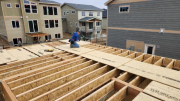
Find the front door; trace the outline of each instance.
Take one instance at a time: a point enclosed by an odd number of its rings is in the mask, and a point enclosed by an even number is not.
[[[155,45],[151,45],[147,44],[145,46],[145,51],[143,51],[147,54],[151,54],[154,55],[155,53],[155,47],[156,49]]]
[[[37,20],[31,20],[27,21],[29,22],[29,31],[33,33],[34,32],[38,32],[38,24]]]
[[[89,22],[89,29],[93,29],[93,22]]]
[[[22,38],[13,38],[13,41],[14,45],[18,45],[18,41],[21,41],[22,44]]]

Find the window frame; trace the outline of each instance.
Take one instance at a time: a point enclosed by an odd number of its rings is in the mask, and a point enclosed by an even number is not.
[[[29,3],[25,3],[24,0],[23,1],[23,3],[26,4],[30,4],[30,0],[29,2],[28,0]],[[27,0],[26,0],[26,1],[27,1]]]
[[[20,4],[18,4],[20,3],[15,3],[15,8],[20,8],[20,6]],[[19,7],[16,7],[17,4],[19,5]]]
[[[92,12],[92,16],[94,16],[93,11],[89,11],[89,17],[91,12]]]
[[[59,20],[58,20],[54,20],[55,26],[56,27],[54,28],[58,28],[59,27],[59,21]],[[57,27],[56,24],[58,25],[58,27]],[[56,22],[57,21],[58,21],[57,23]]]
[[[39,26],[38,19],[32,19],[34,20],[29,19],[28,22],[29,33],[35,33],[39,32]],[[34,32],[31,32],[30,30],[29,21],[32,21],[33,23],[33,28]],[[37,21],[38,29],[38,31],[35,31],[34,25],[34,21]]]
[[[8,8],[12,8],[11,3],[6,3],[6,7]],[[10,4],[10,7],[7,7],[7,4]]]
[[[98,16],[100,16],[100,12],[98,10],[97,15]]]
[[[48,6],[43,6],[43,12],[44,16],[45,14],[44,8],[46,8],[46,15],[48,15]]]
[[[59,34],[55,34],[55,39],[60,39],[61,38],[61,34],[59,33],[57,33]],[[60,35],[60,37],[56,38],[56,36],[57,35],[57,36]]]
[[[83,22],[82,21],[81,27],[85,27],[85,23],[87,22]],[[83,25],[83,23],[84,23],[84,26]]]
[[[74,10],[73,10],[72,9],[71,13],[74,14],[76,13],[76,11]],[[74,13],[72,12],[74,11],[75,12]]]
[[[54,7],[53,7],[53,15],[59,15],[58,14],[58,8],[57,10],[58,7]],[[57,13],[56,11],[57,14],[55,14],[55,8],[56,8],[56,9]]]
[[[20,24],[19,20],[12,20],[11,20],[12,27],[13,29],[18,28],[20,28]],[[18,21],[19,25],[19,27],[17,27],[16,21]],[[12,22],[14,21],[15,23],[15,27],[13,27],[13,23]]]
[[[53,19],[53,22],[54,24],[52,24],[53,26],[54,25],[53,27],[51,27],[51,24],[50,22],[52,20],[49,20],[49,29],[50,28],[55,28],[55,19],[54,21]]]
[[[121,5],[123,6],[119,6],[119,13],[129,13],[130,11],[130,5]],[[128,11],[126,12],[121,12],[120,9],[122,7],[128,7]]]
[[[49,20],[45,19],[44,21],[45,27],[45,29],[49,29],[50,27],[49,23],[50,25]],[[45,23],[45,21],[48,21],[48,24]],[[46,28],[46,25],[48,25],[48,28]]]
[[[86,11],[83,11],[82,11],[82,16],[83,16],[86,16]],[[84,12],[84,15],[83,14],[83,12]]]
[[[99,26],[97,27],[101,26],[101,22],[96,22],[96,26]]]

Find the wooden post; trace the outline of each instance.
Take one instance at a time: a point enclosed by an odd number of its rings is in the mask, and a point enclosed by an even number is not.
[[[85,31],[87,37],[87,22],[85,22]]]

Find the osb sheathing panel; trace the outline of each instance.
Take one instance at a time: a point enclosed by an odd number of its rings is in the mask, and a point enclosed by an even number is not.
[[[7,50],[0,50],[0,64],[3,64],[15,61],[17,61],[17,58],[13,57],[12,55],[7,52]]]
[[[160,100],[159,100],[153,97],[143,93],[141,93],[134,99],[132,100],[135,101],[162,101]]]
[[[180,79],[179,75],[180,75],[179,71],[172,70],[165,68],[160,67],[158,66],[152,65],[145,63],[133,60],[133,61],[130,62],[122,66],[118,67],[118,69],[126,71],[140,76],[156,81],[169,85],[173,87],[180,88]]]

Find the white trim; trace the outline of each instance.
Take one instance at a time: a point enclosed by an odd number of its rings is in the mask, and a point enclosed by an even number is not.
[[[39,32],[39,27],[38,20],[36,19],[32,19],[34,20],[28,20],[28,23],[29,33],[37,33],[35,32],[30,32],[29,23],[29,21],[32,21],[37,20],[38,30],[37,32]],[[34,28],[34,21],[33,23],[33,30]]]
[[[12,8],[12,7],[11,3],[6,3],[6,8]],[[7,4],[10,4],[10,7],[7,7]]]
[[[97,14],[97,16],[99,16],[101,15],[100,11],[98,11]],[[98,14],[99,12],[99,15]]]
[[[38,9],[37,3],[33,4],[31,4],[31,2],[28,4],[25,3],[24,6],[27,5],[31,6],[30,7],[30,13],[26,13],[25,9],[26,10],[25,6],[24,8],[24,12],[27,14],[38,14]],[[36,5],[37,10],[36,8],[37,12],[37,13],[32,13],[32,9],[33,11],[32,6],[32,5]]]
[[[94,16],[94,12],[93,11],[89,11],[89,15],[90,17],[90,12],[92,12],[92,16]]]
[[[23,40],[22,40],[22,37],[16,37],[16,39],[21,38],[22,41],[21,44],[23,44]],[[13,39],[15,39],[15,38],[12,38],[13,41],[13,45],[18,45],[18,44],[14,44],[14,40]],[[18,41],[18,40],[17,41]],[[18,42],[17,42],[18,43]]]
[[[102,33],[101,32],[101,31],[97,31],[97,34]],[[98,33],[98,32],[99,32],[99,33]]]
[[[58,19],[54,20],[55,28],[58,28],[59,27],[59,20]],[[56,27],[56,24],[58,24],[58,27]],[[58,21],[58,23],[56,23],[56,20]]]
[[[84,12],[85,15],[84,16],[86,16],[86,12],[87,11],[82,11],[81,16],[83,16],[83,12]]]
[[[20,4],[19,3],[15,3],[15,8],[20,8]],[[19,7],[16,7],[17,4],[19,4]]]
[[[156,55],[155,54],[156,45],[149,44],[145,44],[144,54],[145,52],[147,54],[148,49],[147,51],[148,46],[149,46],[153,47],[152,54],[152,55]]]

